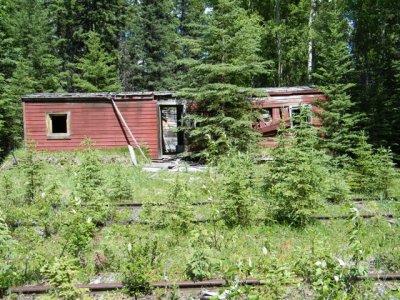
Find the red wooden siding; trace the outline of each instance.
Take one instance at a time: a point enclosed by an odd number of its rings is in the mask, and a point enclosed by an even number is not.
[[[276,146],[277,142],[275,138],[280,125],[281,115],[281,109],[282,111],[282,118],[290,125],[289,111],[289,107],[299,107],[300,105],[315,104],[316,101],[326,101],[326,96],[317,90],[297,90],[293,89],[289,91],[278,91],[268,92],[268,96],[266,97],[254,99],[254,104],[260,108],[267,108],[272,109],[272,121],[267,125],[261,122],[255,126],[264,136],[261,145],[268,147]],[[311,123],[315,126],[322,126],[320,119],[317,116],[320,108],[312,105],[312,110],[317,114],[312,118]]]
[[[129,135],[124,127],[119,121],[111,103],[106,101],[91,101],[86,102],[73,100],[53,101],[24,101],[24,119],[25,139],[34,139],[38,150],[72,150],[81,148],[80,144],[85,137],[89,137],[96,143],[96,147],[101,148],[112,148],[126,146]],[[148,99],[144,100],[128,100],[118,101],[117,98],[116,103],[132,132],[139,143],[148,147],[152,158],[157,158],[159,154],[157,103],[155,100]],[[56,113],[59,112],[70,112],[70,118],[71,129],[70,139],[48,139],[46,127],[46,113]],[[133,141],[130,141],[133,146]]]

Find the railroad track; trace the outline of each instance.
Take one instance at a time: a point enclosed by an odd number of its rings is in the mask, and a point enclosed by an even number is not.
[[[166,281],[160,282],[151,282],[150,286],[154,288],[162,288],[166,289],[176,287],[181,290],[190,289],[204,289],[208,288],[213,289],[229,286],[232,282],[227,282],[223,280],[209,280],[205,281],[195,281],[197,282],[189,281],[167,282]],[[49,292],[52,288],[50,285],[27,285],[25,286],[20,286],[9,288],[10,293],[23,294],[41,294]],[[103,292],[120,290],[124,287],[122,283],[99,283],[97,284],[77,284],[76,287],[86,289],[92,292]],[[400,273],[370,273],[370,274],[357,278],[360,280],[387,281],[400,281]],[[242,285],[258,286],[263,284],[259,279],[248,279],[237,282]]]

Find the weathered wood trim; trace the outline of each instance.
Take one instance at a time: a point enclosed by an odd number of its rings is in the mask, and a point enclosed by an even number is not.
[[[70,110],[65,112],[46,112],[46,119],[45,117],[46,125],[46,131],[47,139],[50,140],[62,139],[66,140],[67,139],[71,139],[71,114]],[[67,133],[53,133],[52,122],[51,116],[62,116],[66,115],[66,117]]]

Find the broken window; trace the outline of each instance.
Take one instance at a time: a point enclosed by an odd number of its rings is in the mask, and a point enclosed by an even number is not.
[[[263,108],[261,114],[262,112],[262,117],[264,124],[264,126],[267,126],[271,125],[272,121],[272,108]]]
[[[291,126],[291,127],[295,127],[299,125],[301,120],[300,119],[301,109],[310,109],[310,107],[308,104],[307,106],[299,107],[301,106],[295,107],[290,107],[289,112],[290,112]],[[308,123],[311,123],[311,118],[308,114],[305,121]]]
[[[46,123],[47,127],[47,134],[48,138],[53,139],[60,139],[69,138],[70,134],[70,115],[69,111],[64,113],[47,113]]]

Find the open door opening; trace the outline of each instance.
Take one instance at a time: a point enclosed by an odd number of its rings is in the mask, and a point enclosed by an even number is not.
[[[183,105],[162,105],[158,107],[160,108],[161,136],[162,154],[165,155],[176,154],[180,153],[184,151],[184,141],[183,132],[179,131],[181,124],[183,109]]]

